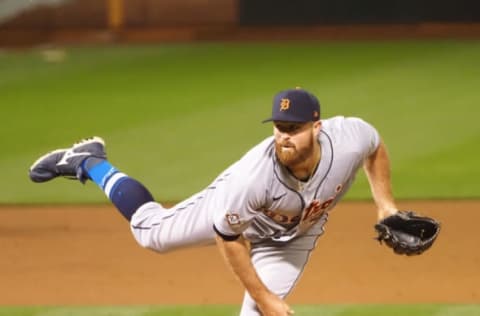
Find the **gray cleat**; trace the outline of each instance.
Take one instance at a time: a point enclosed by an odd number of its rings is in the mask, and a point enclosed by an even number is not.
[[[69,148],[63,149],[58,149],[48,153],[37,159],[30,168],[29,173],[30,179],[34,182],[45,182],[57,177],[62,176],[71,179],[77,179],[84,183],[88,178],[80,166],[83,161],[90,157],[95,157],[103,159],[106,159],[105,147],[105,143],[103,139],[99,137],[93,137],[84,139]]]

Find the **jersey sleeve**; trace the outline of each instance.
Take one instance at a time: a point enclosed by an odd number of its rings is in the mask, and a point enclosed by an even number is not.
[[[369,156],[374,153],[380,144],[380,136],[377,130],[373,126],[362,119],[354,117],[347,118],[347,119],[355,135],[358,142],[357,144],[361,147],[361,151],[365,153],[365,158]]]
[[[215,213],[214,222],[214,229],[219,236],[226,240],[235,240],[244,230],[248,228],[254,218],[258,215],[263,203],[262,191],[259,181],[255,181],[255,177],[237,174],[230,179],[221,199],[220,198],[219,211]]]

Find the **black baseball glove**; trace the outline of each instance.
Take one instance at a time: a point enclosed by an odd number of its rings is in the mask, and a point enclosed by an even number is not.
[[[375,225],[375,229],[378,234],[376,238],[380,243],[384,242],[388,247],[392,248],[395,253],[407,255],[419,255],[431,247],[438,235],[440,230],[440,223],[429,217],[419,215],[412,211],[400,211],[395,214],[385,218]]]

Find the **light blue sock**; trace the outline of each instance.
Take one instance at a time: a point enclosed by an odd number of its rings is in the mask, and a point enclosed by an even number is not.
[[[105,190],[106,184],[111,177],[115,174],[119,172],[118,171],[115,167],[113,167],[108,161],[104,160],[99,163],[94,165],[95,166],[88,168],[87,173],[93,182],[97,184],[103,190]]]
[[[133,215],[139,207],[146,203],[154,201],[154,199],[150,192],[139,182],[129,177],[125,174],[120,172],[107,161],[103,159],[93,157],[87,159],[83,162],[81,167],[88,175],[91,180],[98,185],[126,219],[130,221]]]

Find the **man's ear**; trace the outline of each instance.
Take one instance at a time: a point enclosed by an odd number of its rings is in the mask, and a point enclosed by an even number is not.
[[[322,127],[322,122],[320,120],[313,122],[313,128],[315,136],[319,136],[317,135],[319,134]]]

